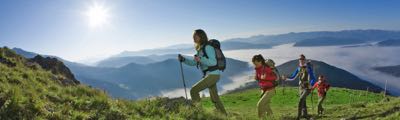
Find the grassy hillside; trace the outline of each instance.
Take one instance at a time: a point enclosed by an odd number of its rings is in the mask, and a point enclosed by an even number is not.
[[[335,119],[388,119],[388,120],[400,118],[400,98],[390,97],[383,99],[382,94],[375,93],[357,90],[353,90],[341,88],[332,88],[328,93],[324,106],[325,108],[325,114],[320,117],[316,116],[317,112],[316,104],[318,100],[316,91],[313,92],[314,104],[311,103],[311,96],[309,96],[307,102],[309,113],[315,119],[324,119],[328,120]],[[256,105],[259,99],[260,92],[257,88],[228,94],[222,96],[221,98],[226,108],[230,115],[229,119],[257,119],[257,112]],[[297,115],[298,90],[297,87],[286,87],[284,88],[277,88],[276,93],[272,100],[271,106],[274,113],[273,119],[295,119]],[[202,101],[203,106],[209,109],[215,109],[209,98],[204,98]],[[315,109],[311,109],[313,105]]]
[[[38,63],[30,63],[30,60],[16,54],[7,48],[0,48],[0,119],[14,120],[15,119],[50,119],[54,120],[69,119],[110,119],[114,120],[135,119],[187,119],[192,120],[239,119],[256,119],[256,105],[260,94],[258,90],[254,89],[222,95],[222,100],[230,115],[224,116],[215,112],[212,104],[208,98],[204,98],[201,104],[194,104],[182,98],[157,98],[134,101],[119,99],[113,99],[104,92],[81,84],[64,84],[63,79],[65,74],[45,70]],[[385,100],[382,99],[382,95],[363,91],[352,90],[337,88],[333,88],[329,93],[326,102],[326,112],[325,116],[319,117],[315,117],[316,110],[309,109],[314,118],[329,119],[338,119],[342,118],[351,119],[375,119],[379,118],[388,119],[400,118],[400,98],[389,97]],[[297,98],[297,88],[285,88],[285,94],[283,95],[283,88],[278,88],[277,92],[272,101],[272,108],[275,113],[272,119],[291,119],[295,118]],[[311,100],[308,100],[309,107],[311,107]],[[316,103],[316,94],[314,94],[315,101]]]
[[[141,56],[120,58],[112,57],[103,61],[104,62],[115,62],[124,59],[121,64],[128,64],[121,67],[119,66],[109,67],[114,65],[108,64],[104,67],[89,66],[61,59],[60,57],[45,55],[41,55],[47,57],[56,58],[64,63],[81,83],[105,90],[114,98],[135,99],[139,99],[151,96],[157,96],[162,94],[162,91],[168,91],[180,88],[182,87],[180,75],[179,63],[176,58],[177,54],[175,52],[174,54]],[[227,66],[231,66],[224,71],[224,75],[220,81],[220,84],[228,84],[233,82],[231,76],[250,70],[247,62],[240,61],[235,59],[227,58]],[[186,81],[188,86],[195,84],[202,75],[201,71],[194,67],[184,65],[183,67]],[[34,58],[35,56],[40,54],[23,50],[19,48],[12,48],[18,54],[30,58]],[[144,62],[135,58],[152,59],[153,61]]]
[[[28,59],[24,58],[7,48],[0,48],[0,119],[14,120],[15,119],[50,119],[54,120],[75,119],[108,119],[112,120],[129,119],[180,119],[223,119],[220,117],[199,107],[185,107],[184,103],[182,99],[177,99],[157,98],[150,100],[131,101],[112,99],[107,94],[100,90],[95,89],[79,84],[63,84],[63,74],[55,74],[44,69],[36,63],[30,63]],[[193,104],[188,104],[192,106]]]

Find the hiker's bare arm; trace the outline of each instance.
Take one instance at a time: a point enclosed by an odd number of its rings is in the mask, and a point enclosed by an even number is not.
[[[205,48],[205,51],[208,56],[208,58],[206,57],[201,57],[200,59],[200,63],[203,65],[209,66],[213,66],[217,65],[216,55],[215,54],[215,49],[211,46],[207,45]]]

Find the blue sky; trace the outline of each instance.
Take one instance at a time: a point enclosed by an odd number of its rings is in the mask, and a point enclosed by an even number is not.
[[[216,38],[221,40],[238,37],[246,37],[261,34],[275,34],[291,32],[328,30],[361,29],[375,29],[400,30],[400,13],[400,1],[392,0],[333,0],[329,1],[319,0],[241,0],[150,0],[91,0],[0,0],[0,46],[17,47],[44,54],[56,55],[72,61],[76,61],[107,56],[121,52],[125,50],[131,51],[169,46],[170,45],[192,43],[192,33],[194,29],[201,28],[207,32],[210,38]],[[107,22],[97,27],[90,26],[89,18],[86,14],[95,3],[107,11]]]

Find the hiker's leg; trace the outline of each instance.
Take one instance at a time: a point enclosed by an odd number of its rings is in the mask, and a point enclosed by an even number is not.
[[[325,97],[326,96],[322,96],[319,101],[318,104],[318,110],[320,114],[324,114],[323,113],[324,110],[322,105],[324,101]]]
[[[303,89],[302,92],[301,96],[300,97],[299,109],[300,111],[299,110],[300,115],[305,116],[309,115],[307,114],[307,110],[306,101],[308,94],[311,92],[307,89]]]
[[[300,118],[302,114],[303,102],[302,96],[305,91],[299,87],[299,95],[298,110],[298,118]]]
[[[311,92],[310,89],[306,89],[305,92],[306,90],[304,100],[303,112],[303,115],[306,117],[308,117],[307,106],[307,101],[306,103],[307,97]]]
[[[273,96],[274,94],[275,96],[275,91],[276,93],[275,89],[274,89],[267,91],[266,95],[267,94],[266,98],[267,96],[266,100],[267,98],[266,109],[267,115],[272,115],[273,113],[270,106],[271,100]]]
[[[199,92],[207,88],[208,88],[213,85],[219,80],[219,76],[220,75],[208,75],[206,76],[194,85],[193,86],[190,91],[190,94],[193,101],[198,102],[200,101],[200,96]],[[218,79],[214,79],[217,78],[218,78]]]
[[[267,90],[260,99],[257,104],[258,112],[258,117],[261,119],[265,118],[265,113],[266,115],[267,107],[266,109],[267,105],[266,106],[267,102]]]
[[[307,99],[307,96],[304,100],[302,109],[302,113],[303,117],[306,117],[308,115],[307,108],[307,101],[306,103]]]
[[[215,84],[209,88],[210,95],[211,99],[215,106],[217,110],[219,110],[221,113],[226,114],[227,114],[225,109],[222,103],[222,102],[219,97],[217,89],[216,84]]]
[[[322,104],[322,97],[319,97],[318,104],[317,103],[318,108],[317,113],[320,114],[321,114],[322,106],[321,102]]]

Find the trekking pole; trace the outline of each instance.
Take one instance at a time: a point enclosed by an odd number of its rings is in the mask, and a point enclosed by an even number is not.
[[[384,94],[384,99],[386,97],[387,85],[387,79],[385,83]]]
[[[187,96],[186,85],[184,77],[183,67],[182,66],[182,62],[180,62],[180,67],[182,80],[184,88],[185,94],[185,98],[188,99]]]
[[[283,74],[281,77],[281,79],[282,91],[282,95],[285,95],[285,90],[284,92],[285,88],[285,78]]]
[[[311,100],[312,104],[311,102],[312,108],[312,110],[314,110],[314,106],[313,97],[313,91],[311,91]]]
[[[366,94],[367,98],[369,97],[369,87],[367,87],[367,91]],[[368,103],[369,101],[369,100],[368,98],[367,101]]]
[[[284,81],[282,76],[281,81],[282,91],[282,95],[283,99],[285,99],[284,88],[284,84],[283,83]],[[282,103],[284,103],[283,100]]]
[[[311,92],[311,100],[312,104],[311,102],[312,108],[312,110],[314,110],[314,106],[313,97],[313,89]],[[315,73],[313,73],[314,79],[315,80],[316,69],[315,71],[314,66],[315,65],[311,64],[311,60],[309,60],[310,63],[312,67],[312,71]],[[315,83],[311,85],[311,87],[315,86],[313,85],[317,83],[313,82]]]
[[[261,95],[260,96],[261,99],[263,96],[266,92],[267,91],[263,91]]]

